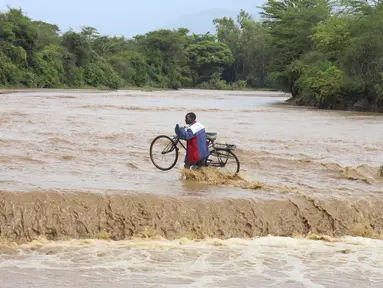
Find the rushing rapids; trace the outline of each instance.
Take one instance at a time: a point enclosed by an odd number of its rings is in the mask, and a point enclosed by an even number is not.
[[[21,273],[36,285],[50,287],[45,281],[45,277],[72,277],[79,267],[84,271],[77,284],[87,287],[95,287],[83,279],[91,279],[105,287],[125,287],[127,276],[136,286],[146,282],[144,270],[148,271],[147,277],[153,277],[153,286],[160,285],[226,286],[279,283],[292,287],[329,285],[326,269],[317,275],[313,271],[324,267],[324,257],[306,272],[298,262],[309,263],[310,255],[316,255],[331,243],[327,256],[342,255],[350,264],[346,267],[343,260],[337,264],[342,277],[353,275],[359,265],[364,265],[365,274],[352,280],[362,286],[368,283],[375,288],[383,283],[379,259],[372,259],[371,255],[383,252],[381,241],[383,229],[383,145],[383,116],[374,114],[316,110],[282,105],[286,95],[267,92],[203,91],[193,90],[166,92],[121,91],[115,92],[73,91],[37,91],[6,93],[0,96],[0,276],[8,281],[5,287],[14,287],[21,283],[9,273]],[[183,150],[176,168],[168,172],[158,171],[150,161],[148,148],[153,138],[161,134],[173,135],[175,123],[182,124],[185,112],[194,111],[199,121],[211,131],[217,132],[219,142],[237,144],[235,152],[241,161],[241,176],[233,179],[209,169],[193,172],[182,170]],[[152,257],[168,261],[168,268],[176,270],[180,278],[161,277],[144,256],[143,251]],[[221,277],[221,281],[213,281],[198,268],[189,278],[179,265],[201,261],[205,259],[205,270]],[[213,263],[226,263],[231,257],[239,274],[226,279]],[[244,277],[239,275],[260,261],[270,270],[258,268]],[[105,253],[117,256],[120,248],[123,254],[139,262],[122,258],[114,263]],[[101,254],[86,264],[82,252]],[[180,263],[169,260],[170,247],[178,254]],[[33,276],[35,267],[40,267],[41,279]],[[378,240],[361,240],[357,238],[341,238],[346,236],[374,238]],[[341,288],[341,277],[332,279]],[[49,265],[50,261],[61,263],[60,267]],[[215,249],[208,248],[212,243],[220,243]],[[291,245],[301,245],[302,249],[294,250]],[[177,240],[187,244],[178,248]],[[268,257],[269,253],[276,253],[275,259]],[[251,259],[257,252],[261,259]],[[66,288],[65,280],[58,285]],[[362,246],[351,246],[353,241]],[[68,262],[69,258],[78,262]]]
[[[68,193],[46,192],[8,193],[4,191],[1,195],[1,234],[3,238],[15,241],[31,241],[42,235],[51,240],[61,240],[67,238],[96,238],[100,235],[115,240],[121,240],[133,237],[148,237],[161,236],[167,239],[175,239],[183,237],[194,239],[201,239],[206,237],[226,239],[231,238],[251,238],[259,236],[275,235],[280,236],[307,235],[308,233],[323,234],[334,236],[352,235],[378,238],[383,230],[383,201],[373,201],[327,200],[321,201],[299,196],[278,200],[252,199],[226,199],[214,200],[192,199],[175,199],[170,197],[138,194],[128,195],[95,195],[91,193]]]

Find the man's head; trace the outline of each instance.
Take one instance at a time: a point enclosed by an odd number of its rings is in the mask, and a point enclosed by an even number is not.
[[[185,120],[186,124],[190,125],[191,124],[196,120],[196,115],[192,112],[188,113],[187,113],[185,117]]]

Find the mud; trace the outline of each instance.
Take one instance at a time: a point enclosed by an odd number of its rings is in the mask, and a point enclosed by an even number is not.
[[[185,237],[191,239],[201,239],[207,237],[224,239],[233,238],[250,238],[269,235],[280,236],[306,235],[310,233],[334,236],[352,235],[379,238],[383,230],[383,201],[357,201],[333,199],[324,201],[306,197],[292,196],[279,200],[249,199],[224,199],[220,200],[184,199],[152,195],[143,195],[134,193],[127,195],[96,195],[92,193],[61,193],[53,191],[18,193],[0,192],[0,238],[9,241],[31,241],[43,236],[50,240],[59,240],[73,238],[106,238],[120,241],[132,237],[148,237],[161,236],[167,239],[175,239]]]

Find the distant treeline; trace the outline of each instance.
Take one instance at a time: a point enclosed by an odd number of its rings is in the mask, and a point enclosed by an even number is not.
[[[226,17],[212,20],[216,27],[216,34],[195,34],[184,28],[173,30],[157,30],[131,38],[102,36],[92,27],[83,27],[81,32],[68,31],[60,34],[58,26],[40,21],[34,21],[24,15],[23,10],[11,8],[0,14],[0,87],[61,88],[102,87],[115,89],[128,87],[179,88],[233,89],[272,88],[292,93],[294,102],[325,108],[374,107],[375,111],[383,108],[383,0],[369,1],[341,0],[337,1],[319,0],[269,0],[262,6],[260,22],[254,21],[248,13],[242,10],[235,20]]]

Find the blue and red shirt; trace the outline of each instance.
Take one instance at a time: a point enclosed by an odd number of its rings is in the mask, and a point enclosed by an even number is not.
[[[209,152],[208,148],[205,128],[202,124],[195,121],[188,127],[180,129],[176,132],[180,139],[187,141],[187,151],[186,156],[184,160],[190,163],[195,163],[209,156]]]

